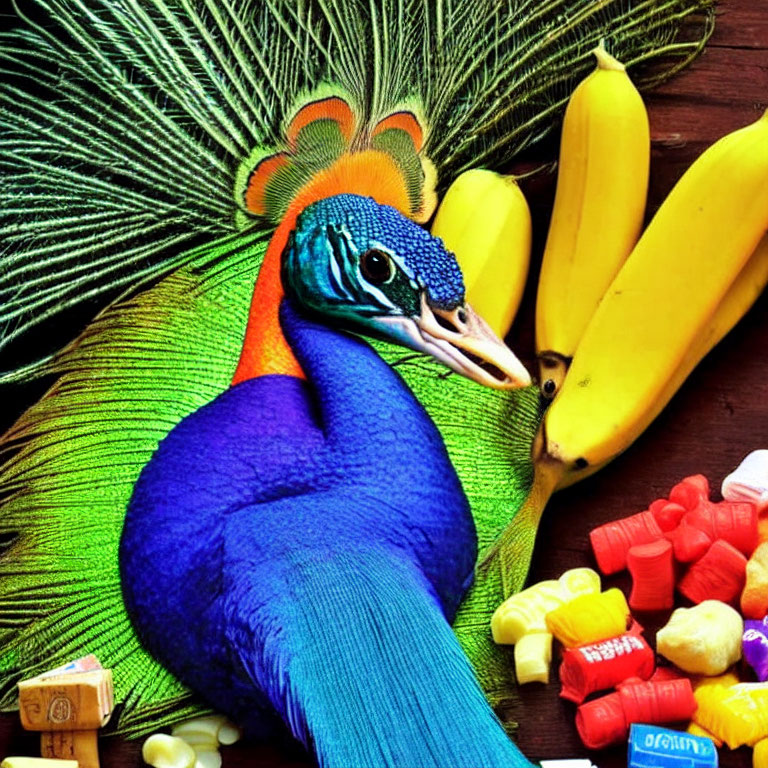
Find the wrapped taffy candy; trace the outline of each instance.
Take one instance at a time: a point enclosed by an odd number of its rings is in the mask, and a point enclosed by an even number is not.
[[[741,613],[749,619],[761,619],[768,614],[768,542],[763,542],[753,552],[746,564],[746,579],[740,600]]]
[[[627,630],[631,618],[629,608],[621,590],[614,588],[598,594],[583,595],[567,603],[547,614],[546,619],[547,628],[564,646],[569,647],[597,642],[623,634]]]
[[[697,707],[690,681],[685,678],[658,682],[642,681],[627,681],[618,686],[617,692],[580,705],[577,710],[576,727],[585,746],[592,749],[601,749],[626,739],[632,723],[656,724],[689,720]]]
[[[696,704],[691,683],[686,677],[671,680],[654,681],[626,680],[616,688],[621,698],[627,723],[643,723],[654,724],[689,720],[696,709]]]
[[[696,604],[711,599],[728,603],[735,602],[741,593],[745,583],[747,561],[743,554],[726,541],[718,538],[701,558],[692,564],[678,585],[679,592]]]
[[[656,651],[684,671],[694,674],[711,675],[720,674],[741,658],[741,639],[743,632],[743,619],[733,608],[722,602],[714,600],[707,600],[691,608],[679,608],[673,612],[667,624],[658,631],[656,639]]]
[[[652,768],[656,766],[686,766],[690,768],[718,768],[718,755],[713,741],[705,736],[696,736],[657,726],[641,724],[633,724],[630,729],[628,753],[628,768]]]
[[[743,657],[754,671],[759,681],[764,682],[768,679],[768,618],[761,621],[751,620],[746,620],[744,632],[742,638],[742,645]]]
[[[695,692],[697,707],[694,718],[697,723],[723,741],[732,749],[745,745],[752,746],[761,740],[768,737],[768,683],[738,683],[728,687],[721,685],[707,685],[699,687]]]
[[[653,651],[641,635],[632,633],[625,633],[619,636],[595,643],[564,649],[559,674],[562,688],[559,696],[580,704],[590,693],[611,688],[629,678],[649,679],[654,670],[655,657]]]
[[[515,644],[525,635],[531,632],[547,632],[545,616],[551,611],[576,597],[586,594],[599,593],[601,587],[599,574],[588,568],[576,568],[564,572],[558,580],[548,580],[537,583],[505,600],[494,612],[491,622],[492,635],[495,642],[499,644]]]

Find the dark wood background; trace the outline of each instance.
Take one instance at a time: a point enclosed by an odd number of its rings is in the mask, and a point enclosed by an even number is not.
[[[657,420],[626,454],[592,478],[555,496],[544,515],[530,578],[537,580],[556,577],[570,567],[594,565],[588,550],[588,531],[598,524],[639,511],[686,475],[704,472],[717,492],[721,480],[749,451],[768,444],[768,294],[763,296],[734,332],[708,356]],[[653,143],[649,213],[653,212],[693,159],[717,138],[756,119],[768,105],[768,0],[724,0],[720,5],[717,29],[703,56],[688,69],[647,97]],[[618,768],[627,764],[623,747],[591,754],[581,746],[573,724],[574,706],[560,699],[553,663],[553,682],[546,686],[535,684],[521,688],[519,700],[502,708],[502,718],[519,722],[516,740],[531,760],[588,756],[601,768]],[[270,745],[240,744],[223,749],[224,768],[308,768],[313,762],[298,749],[291,754]],[[0,716],[0,758],[12,754],[39,755],[37,735],[23,732],[15,715]],[[526,184],[539,237],[534,258],[540,258],[541,234],[545,233],[554,190],[554,176],[550,174]],[[101,744],[102,768],[134,768],[142,765],[140,743],[107,738]],[[513,344],[523,357],[531,360],[533,297],[537,270],[535,266],[518,323],[512,333]],[[732,768],[751,766],[751,751],[743,748],[735,751],[721,750],[721,765]],[[651,641],[666,616],[639,616]],[[554,159],[555,142],[539,151]],[[608,586],[628,586],[620,577],[606,582]]]

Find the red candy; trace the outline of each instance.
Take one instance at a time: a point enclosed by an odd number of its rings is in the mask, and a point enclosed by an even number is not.
[[[652,682],[658,682],[681,679],[685,679],[685,675],[682,674],[675,668],[667,666],[658,666],[649,679]]]
[[[663,538],[657,541],[632,547],[627,554],[627,566],[634,581],[628,604],[632,610],[645,611],[664,610],[673,607],[674,583],[674,573],[672,544]]]
[[[600,749],[626,739],[632,723],[654,724],[689,720],[694,713],[696,705],[691,684],[687,678],[655,682],[631,680],[619,685],[617,692],[583,704],[578,707],[576,718],[576,727],[585,746],[591,749]]]
[[[733,603],[740,594],[745,582],[747,561],[743,554],[726,541],[719,539],[713,543],[705,555],[692,565],[680,582],[678,589],[686,597],[696,604],[708,599],[719,600],[726,603]]]
[[[658,499],[650,505],[649,510],[654,516],[661,529],[666,533],[673,530],[679,525],[681,520],[686,513],[687,509],[679,504],[662,499]]]
[[[686,512],[677,528],[667,533],[668,537],[673,541],[676,559],[682,562],[692,562],[702,557],[716,539],[722,539],[731,544],[746,556],[752,553],[758,544],[758,519],[756,507],[749,502],[728,502],[712,503],[708,497],[708,489],[684,481],[675,488],[679,489],[677,496],[685,502]]]
[[[590,533],[590,539],[598,566],[604,574],[610,574],[623,570],[626,566],[627,554],[631,547],[655,541],[663,537],[663,532],[651,511],[644,511],[628,517],[607,523],[594,529]]]
[[[710,494],[710,487],[707,478],[702,474],[686,477],[671,489],[669,496],[669,501],[676,503],[687,509],[693,509],[698,503],[699,499],[703,497],[708,499]]]
[[[634,547],[651,544],[665,538],[672,543],[675,560],[682,562],[695,562],[703,557],[715,541],[722,540],[729,543],[743,554],[749,556],[758,545],[758,517],[755,505],[745,502],[710,502],[709,497],[709,483],[702,474],[686,478],[671,489],[669,499],[658,499],[651,503],[648,510],[596,527],[589,535],[599,569],[605,574],[611,574],[627,568],[629,552]],[[643,601],[641,585],[635,604],[630,603],[636,610]],[[671,607],[665,603],[652,607],[649,601],[648,611],[658,607]],[[635,566],[641,570],[645,567],[635,559]],[[663,573],[669,573],[665,564]],[[659,545],[659,554],[664,550]],[[639,558],[646,556],[641,551]]]
[[[643,723],[654,724],[689,720],[697,708],[690,680],[685,678],[652,682],[648,681],[627,681],[618,686],[618,690],[627,723]]]
[[[583,744],[590,749],[600,749],[621,741],[627,737],[629,726],[626,721],[619,693],[612,693],[579,706],[576,715],[576,727]]]
[[[654,667],[654,652],[642,636],[631,633],[626,633],[618,637],[596,643],[565,649],[559,675],[562,685],[560,696],[580,704],[591,692],[612,688],[629,677],[647,679],[652,674]]]

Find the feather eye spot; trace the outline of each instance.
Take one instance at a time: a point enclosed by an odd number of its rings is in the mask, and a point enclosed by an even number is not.
[[[370,249],[362,254],[360,258],[360,271],[364,278],[370,283],[374,285],[382,285],[390,282],[393,278],[395,273],[395,269],[390,256],[386,253],[377,249]]]

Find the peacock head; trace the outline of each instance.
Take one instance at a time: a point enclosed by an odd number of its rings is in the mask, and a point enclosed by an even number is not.
[[[286,293],[307,309],[431,355],[459,373],[486,386],[504,389],[526,386],[532,382],[528,372],[511,351],[466,302],[462,274],[454,255],[436,238],[394,208],[376,203],[373,199],[351,194],[341,194],[317,201],[303,210],[288,241],[282,261],[282,280]]]

